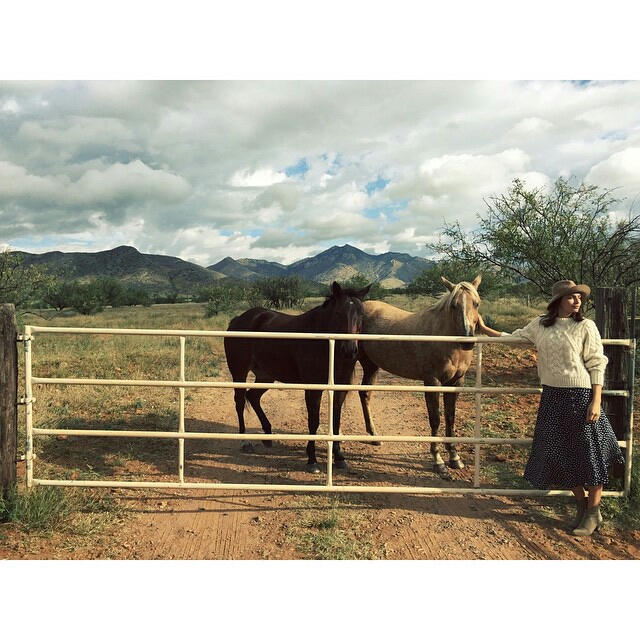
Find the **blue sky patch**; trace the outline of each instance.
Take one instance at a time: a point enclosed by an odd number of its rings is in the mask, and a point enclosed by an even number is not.
[[[337,175],[339,169],[341,169],[344,165],[343,159],[341,154],[337,154],[333,160],[330,158],[329,154],[323,154],[321,157],[322,159],[330,161],[331,165],[327,168],[326,173],[331,176]]]
[[[365,207],[363,213],[367,218],[376,219],[383,215],[387,218],[393,218],[399,212],[407,208],[410,200],[406,198],[401,200],[390,202],[379,206],[371,207]]]
[[[298,176],[302,176],[308,172],[309,166],[305,158],[301,158],[296,164],[289,166],[285,168],[285,173],[287,177]]]
[[[365,185],[365,190],[368,195],[372,195],[374,193],[383,189],[388,185],[390,181],[382,178],[383,177],[378,177],[375,181],[371,181]]]

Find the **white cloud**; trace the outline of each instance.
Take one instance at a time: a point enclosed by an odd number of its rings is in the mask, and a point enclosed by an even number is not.
[[[300,194],[298,189],[295,184],[280,183],[269,186],[261,192],[252,200],[248,202],[247,209],[257,210],[274,207],[278,208],[280,211],[291,212],[295,210],[300,200]]]
[[[20,110],[19,105],[15,99],[11,98],[7,98],[0,103],[0,113],[13,114],[17,114]]]
[[[543,135],[553,130],[553,124],[548,120],[537,117],[529,117],[520,121],[509,130],[508,134],[518,138],[527,138],[531,136]]]
[[[117,163],[101,169],[89,169],[74,183],[65,175],[49,175],[41,176],[29,174],[25,168],[5,161],[0,161],[0,204],[9,202],[27,207],[32,206],[37,214],[38,207],[54,208],[110,206],[133,202],[154,202],[175,203],[184,200],[190,194],[190,186],[183,178],[160,170],[154,170],[138,160],[127,164]]]
[[[17,239],[29,251],[29,233],[33,236],[32,248],[69,246],[69,239],[88,250],[124,240],[142,250],[190,257],[207,266],[228,255],[290,261],[345,241],[363,248],[427,253],[424,245],[435,237],[445,220],[471,228],[485,208],[484,199],[507,191],[514,178],[522,178],[530,186],[541,186],[562,175],[612,188],[632,199],[640,190],[637,174],[640,127],[637,106],[640,101],[640,82],[599,82],[585,85],[565,82],[352,81],[56,82],[0,82],[0,237],[13,247]],[[382,178],[387,186],[368,195],[366,186]]]
[[[70,148],[85,145],[106,145],[113,146],[131,143],[135,137],[132,131],[120,120],[113,118],[101,118],[77,116],[72,116],[60,120],[48,121],[29,121],[22,123],[16,137],[27,145],[37,143],[44,143],[56,147]]]
[[[262,168],[257,170],[243,169],[235,172],[229,181],[230,186],[235,187],[267,187],[282,182],[286,179],[286,175],[282,173],[269,168]]]
[[[124,200],[128,201],[161,202],[172,204],[184,200],[191,192],[190,186],[184,178],[161,170],[153,170],[141,161],[137,160],[128,164],[116,163],[101,171],[92,169],[88,171],[76,182],[74,198],[82,202],[107,204],[111,201],[116,201]]]
[[[57,199],[59,195],[69,184],[69,180],[64,176],[37,176],[28,174],[25,168],[6,161],[0,161],[0,201],[9,201],[25,199],[40,201]]]
[[[511,177],[520,173],[526,169],[529,161],[527,156],[521,149],[508,149],[492,156],[464,154],[460,155],[446,155],[442,157],[429,159],[419,168],[419,180],[422,186],[423,192],[433,195],[457,193],[467,194],[472,192],[481,196],[501,186]]]
[[[613,154],[594,166],[586,177],[588,182],[612,189],[618,189],[626,195],[634,195],[640,193],[640,146],[628,148]]]

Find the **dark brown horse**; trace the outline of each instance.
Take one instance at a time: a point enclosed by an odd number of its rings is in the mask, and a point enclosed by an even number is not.
[[[234,382],[245,382],[249,371],[254,371],[256,383],[269,383],[274,382],[308,384],[327,384],[329,368],[329,345],[326,339],[251,338],[225,337],[224,344],[227,363]],[[228,327],[228,331],[267,332],[287,332],[357,334],[361,331],[363,315],[363,299],[370,287],[359,290],[343,289],[334,281],[329,295],[324,303],[300,315],[290,315],[262,308],[253,308],[232,319]],[[240,433],[245,433],[244,410],[247,399],[259,419],[264,433],[272,434],[272,427],[260,405],[260,399],[267,390],[235,388],[235,401]],[[334,378],[336,384],[348,384],[351,379],[358,352],[357,339],[336,342]],[[315,435],[319,426],[322,390],[305,390],[309,434]],[[346,395],[345,391],[334,391],[333,434],[339,434],[341,409]],[[307,444],[308,466],[311,471],[318,472],[314,440]],[[337,468],[345,468],[346,464],[340,449],[340,443],[336,440],[333,444],[333,455]],[[244,451],[253,451],[249,441],[243,444]],[[265,447],[271,446],[271,440],[264,440]]]
[[[453,342],[369,341],[361,340],[359,358],[364,372],[362,384],[374,384],[380,368],[400,377],[423,381],[425,386],[462,386],[472,359],[474,343]],[[480,300],[477,289],[482,279],[480,275],[472,282],[463,282],[454,285],[445,278],[441,278],[448,291],[435,305],[414,314],[382,302],[368,301],[364,303],[365,314],[363,332],[370,334],[415,335],[474,336],[477,323]],[[440,420],[438,393],[424,392],[432,436],[437,436]],[[443,393],[445,415],[446,437],[453,437],[457,393]],[[367,432],[372,435],[376,435],[369,408],[371,391],[359,391]],[[433,441],[431,448],[434,468],[440,473],[446,473],[445,465],[439,452],[439,444]],[[460,469],[464,467],[453,443],[446,443],[449,454],[449,466]]]

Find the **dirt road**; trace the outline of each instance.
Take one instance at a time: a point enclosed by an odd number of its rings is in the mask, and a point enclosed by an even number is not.
[[[326,532],[345,537],[355,558],[418,560],[640,559],[640,535],[636,532],[620,532],[608,527],[585,539],[571,537],[564,525],[572,516],[569,497],[516,497],[363,493],[327,494],[247,490],[199,491],[159,490],[110,490],[126,516],[118,526],[92,538],[78,538],[71,545],[59,535],[38,539],[5,532],[5,543],[0,553],[1,558],[150,559],[280,560],[326,558],[314,537]],[[234,483],[323,484],[325,473],[314,476],[305,471],[304,442],[276,441],[271,450],[258,443],[254,454],[242,453],[238,441],[192,440],[185,443],[186,461],[185,476],[187,480]],[[460,449],[466,467],[445,481],[432,471],[428,452],[424,443],[385,443],[379,448],[355,441],[342,444],[350,466],[350,472],[335,471],[334,484],[413,487],[423,485],[472,487],[474,458],[471,444]],[[372,405],[381,432],[426,434],[425,402],[419,394],[377,394]],[[187,406],[187,431],[224,430],[235,432],[236,419],[230,394],[207,390],[193,396]],[[172,445],[162,442],[127,458],[111,471],[120,477],[143,476],[150,480],[176,479]],[[262,404],[274,424],[275,432],[304,432],[304,401],[301,392],[277,392],[266,393]],[[365,433],[356,394],[350,396],[344,408],[343,433],[360,434]],[[510,411],[520,419],[522,435],[529,432],[536,402],[535,398],[513,400],[529,407]],[[77,462],[86,452],[86,441],[71,437],[64,444],[65,455]],[[496,475],[509,460],[488,450],[483,454]],[[458,422],[462,425],[472,417],[472,400],[459,401]],[[249,431],[258,432],[257,417],[248,416]],[[325,461],[323,444],[319,448],[319,462]]]

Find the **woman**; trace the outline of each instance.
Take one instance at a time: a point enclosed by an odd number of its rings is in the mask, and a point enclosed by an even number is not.
[[[601,409],[601,397],[607,358],[604,354],[600,335],[594,322],[584,317],[580,311],[583,299],[589,296],[590,288],[586,285],[578,285],[570,280],[562,280],[553,285],[552,298],[547,308],[547,314],[510,334],[490,329],[480,317],[477,330],[492,338],[509,335],[527,340],[536,346],[538,354],[538,373],[543,387],[530,455],[524,476],[535,488],[544,489],[554,486],[570,487],[576,499],[576,516],[570,524],[573,536],[589,536],[602,525],[602,518],[599,507],[603,486],[608,480],[607,467],[615,462],[625,462],[608,419]]]

